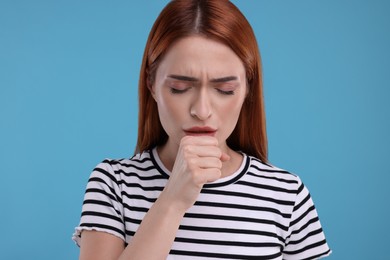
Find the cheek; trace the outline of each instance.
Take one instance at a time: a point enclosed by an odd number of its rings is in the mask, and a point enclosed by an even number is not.
[[[163,126],[167,132],[168,128],[172,128],[173,124],[177,124],[178,123],[185,117],[184,113],[187,111],[185,107],[185,102],[176,100],[171,97],[168,95],[162,95],[157,99],[157,103],[160,120]]]
[[[221,111],[223,114],[225,118],[229,118],[232,121],[237,121],[241,111],[244,100],[243,98],[239,98],[241,99],[236,99],[226,103],[223,107],[223,111]]]
[[[162,94],[160,99],[158,103],[158,107],[159,105],[163,111],[164,110],[167,113],[174,115],[178,114],[183,113],[185,101],[182,99],[178,99],[171,96],[170,94],[166,93],[164,94],[166,95]]]
[[[225,122],[226,135],[228,136],[232,133],[236,126],[240,115],[244,100],[239,99],[241,100],[236,100],[232,102],[227,106],[225,108],[222,115],[222,121]]]

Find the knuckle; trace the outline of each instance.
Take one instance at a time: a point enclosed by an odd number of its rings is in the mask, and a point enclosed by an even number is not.
[[[185,154],[189,154],[191,151],[191,147],[188,145],[184,145],[183,147],[183,151]]]
[[[187,161],[191,159],[189,158],[193,158],[193,147],[190,145],[184,145],[182,148],[182,153],[184,157]]]
[[[196,158],[192,157],[188,157],[190,158],[187,158],[187,162],[189,166],[189,167],[194,168],[195,168],[197,162]]]
[[[222,167],[222,161],[218,158],[213,158],[212,165],[214,168],[221,169]]]
[[[220,148],[216,147],[213,147],[212,150],[214,156],[220,158],[222,156],[222,152]]]
[[[185,136],[181,139],[180,143],[181,145],[188,144],[192,143],[192,137],[190,136]]]

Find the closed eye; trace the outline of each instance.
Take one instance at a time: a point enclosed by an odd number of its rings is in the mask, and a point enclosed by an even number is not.
[[[183,89],[181,89],[173,88],[171,86],[170,90],[172,94],[181,94],[186,92],[189,88]]]
[[[234,95],[234,91],[232,90],[225,90],[217,88],[215,89],[220,93],[224,95]]]
[[[193,83],[191,82],[186,82],[178,81],[174,80],[174,81],[169,83],[168,86],[172,94],[181,94],[186,92],[193,87]]]

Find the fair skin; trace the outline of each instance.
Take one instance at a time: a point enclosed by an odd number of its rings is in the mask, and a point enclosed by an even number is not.
[[[195,202],[204,184],[211,182],[230,175],[238,169],[242,161],[242,155],[232,150],[227,146],[226,141],[236,125],[243,103],[247,94],[247,89],[244,65],[236,54],[226,45],[198,36],[190,36],[182,39],[173,44],[160,63],[156,73],[155,81],[150,90],[157,104],[160,120],[169,138],[166,144],[157,149],[162,162],[171,172],[166,186],[157,200],[145,216],[135,235],[126,248],[121,239],[107,233],[95,231],[83,231],[81,241],[80,259],[84,260],[91,259],[165,259],[168,255],[181,221],[185,213]]]

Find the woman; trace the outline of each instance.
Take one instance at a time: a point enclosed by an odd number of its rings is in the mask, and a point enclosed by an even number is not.
[[[157,18],[147,41],[141,69],[139,87],[139,124],[136,154],[131,159],[105,160],[95,168],[88,182],[80,225],[76,229],[74,239],[80,247],[80,259],[240,259],[317,259],[330,253],[309,192],[298,177],[268,164],[260,59],[257,43],[249,23],[236,7],[228,1],[179,0],[170,2]]]

